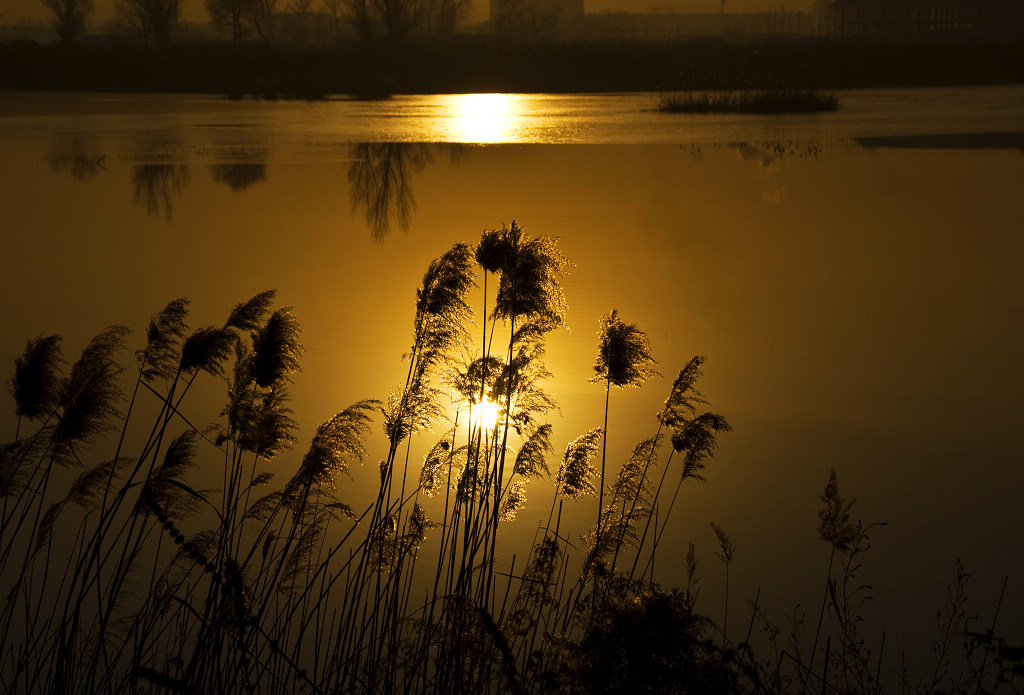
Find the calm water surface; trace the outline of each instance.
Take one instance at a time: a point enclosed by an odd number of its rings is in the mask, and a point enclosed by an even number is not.
[[[831,467],[864,521],[886,521],[865,561],[864,579],[876,588],[868,640],[898,631],[908,649],[928,652],[935,619],[960,556],[971,573],[975,612],[990,618],[1004,575],[1011,577],[1000,620],[1008,634],[1024,637],[1024,517],[1020,512],[1024,312],[1020,199],[1024,199],[1024,86],[848,92],[838,114],[774,117],[664,115],[652,111],[657,95],[482,95],[401,97],[385,102],[231,102],[204,97],[0,93],[0,128],[5,317],[0,363],[10,365],[28,336],[63,333],[69,358],[98,330],[117,321],[139,330],[171,297],[191,297],[195,326],[218,323],[233,304],[269,287],[301,317],[308,353],[292,393],[304,443],[316,425],[360,397],[381,397],[404,377],[399,357],[408,345],[415,289],[428,263],[453,244],[515,219],[531,234],[554,235],[575,267],[565,282],[570,328],[549,343],[557,449],[600,421],[604,393],[589,383],[598,318],[612,308],[647,331],[664,376],[640,390],[613,394],[609,447],[620,456],[653,431],[654,416],[677,369],[693,354],[708,355],[702,391],[735,427],[708,468],[709,485],[684,488],[671,529],[676,548],[694,541],[701,561],[703,609],[717,615],[723,577],[709,523],[720,522],[739,546],[731,568],[732,597],[760,597],[779,624],[796,602],[814,606],[828,557],[814,514]],[[548,497],[540,492],[522,517],[523,537],[529,539]],[[194,420],[216,418],[220,386],[214,383]],[[667,555],[659,579],[680,582],[681,560]],[[350,484],[357,499],[375,482],[372,467]],[[569,513],[589,520],[590,506]]]
[[[1020,132],[1024,125],[1024,90],[1018,86],[896,90],[854,90],[841,93],[842,109],[835,113],[790,116],[686,115],[657,113],[657,94],[537,95],[500,94],[401,96],[380,103],[339,100],[309,103],[281,102],[232,102],[212,97],[0,93],[0,110],[5,134],[36,134],[71,131],[115,136],[128,130],[188,129],[193,140],[223,142],[219,130],[226,128],[243,131],[235,140],[273,138],[276,146],[320,144],[351,141],[483,143],[584,144],[688,144],[771,138],[829,141],[874,136],[993,132]]]

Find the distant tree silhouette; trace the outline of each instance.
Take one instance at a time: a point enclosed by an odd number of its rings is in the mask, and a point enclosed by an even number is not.
[[[276,0],[249,0],[246,5],[247,13],[246,17],[260,38],[269,46],[273,36],[273,24],[276,8]]]
[[[350,27],[360,40],[367,41],[382,34],[392,43],[401,43],[413,32],[425,26],[449,26],[452,30],[456,23],[464,17],[470,6],[470,0],[322,0],[328,11]]]
[[[343,9],[345,4],[345,0],[321,0],[323,6],[330,18],[330,35],[332,44],[338,44],[341,34],[341,25],[343,17]]]
[[[167,46],[177,28],[180,16],[182,0],[116,0],[115,9],[119,22],[146,45]]]
[[[73,42],[84,32],[86,23],[94,8],[94,0],[42,0],[42,5],[52,14],[52,25],[60,42]]]
[[[401,43],[409,34],[420,26],[423,20],[424,8],[424,0],[374,0],[374,4],[389,41],[393,43]]]
[[[256,0],[205,0],[205,6],[212,22],[216,25],[230,30],[233,42],[237,44],[244,38],[246,22],[250,14],[250,7]]]
[[[340,7],[339,13],[342,21],[352,29],[358,39],[365,42],[370,40],[375,35],[378,21],[375,4],[375,0],[334,0]]]
[[[465,20],[472,6],[471,0],[423,0],[423,28],[427,33],[444,35],[451,34],[461,22]]]

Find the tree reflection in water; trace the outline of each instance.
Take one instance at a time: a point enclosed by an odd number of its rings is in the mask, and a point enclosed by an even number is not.
[[[46,155],[47,163],[54,172],[60,174],[67,172],[77,181],[87,181],[95,177],[101,170],[105,170],[104,161],[107,155],[95,154],[93,145],[78,134],[67,134],[53,138],[51,151]]]
[[[395,143],[367,142],[354,144],[351,149],[352,160],[348,169],[352,213],[362,212],[373,237],[377,241],[384,239],[394,223],[403,231],[408,231],[412,213],[416,205],[412,187],[413,176],[433,161],[435,151],[447,151],[452,162],[462,157],[465,148],[455,144]]]
[[[142,206],[149,215],[157,216],[162,214],[168,223],[173,220],[173,207],[176,196],[180,196],[185,186],[189,181],[189,167],[184,164],[141,164],[134,167],[132,177],[134,191],[133,206]]]
[[[249,163],[241,163],[215,164],[210,166],[211,175],[216,182],[226,184],[235,192],[242,192],[257,183],[266,181],[266,163]]]

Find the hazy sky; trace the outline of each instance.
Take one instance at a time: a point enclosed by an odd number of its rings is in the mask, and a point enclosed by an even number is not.
[[[712,12],[720,10],[719,0],[586,0],[585,11],[591,13],[614,11],[630,11],[635,12],[656,11],[693,12]],[[47,16],[40,0],[5,0],[0,11],[0,23],[11,24],[25,20],[36,21],[45,20]],[[810,6],[809,0],[726,0],[726,11],[763,11],[784,9],[803,10]],[[202,0],[183,0],[183,16],[189,21],[199,23],[208,21]],[[114,0],[96,0],[95,22],[101,23],[113,17]],[[489,11],[489,0],[474,0],[473,18],[480,20],[485,19]],[[279,5],[284,6],[289,0],[278,0]],[[318,6],[318,0],[314,0],[314,7]]]

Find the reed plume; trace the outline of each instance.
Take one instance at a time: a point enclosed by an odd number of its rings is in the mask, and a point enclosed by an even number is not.
[[[31,477],[31,469],[24,464],[28,460],[42,455],[46,440],[33,437],[0,445],[0,499],[19,496]]]
[[[116,359],[116,353],[122,349],[129,332],[125,326],[113,326],[104,330],[91,340],[71,369],[67,378],[63,381],[59,402],[60,415],[52,436],[54,460],[65,465],[77,459],[77,447],[112,429],[114,420],[120,413],[118,406],[122,396],[119,379],[123,370]]]
[[[672,432],[671,440],[674,452],[684,454],[682,478],[704,481],[705,460],[713,455],[717,445],[717,434],[731,430],[731,426],[722,415],[709,412],[698,413],[699,408],[708,403],[694,386],[702,374],[701,366],[706,359],[699,355],[690,359],[677,375],[669,395],[662,409],[658,414],[659,421]]]
[[[428,497],[432,497],[448,487],[451,481],[457,480],[461,474],[460,463],[465,461],[465,447],[453,447],[454,431],[449,431],[443,439],[434,444],[426,455],[421,469],[419,487]]]
[[[713,532],[719,544],[719,549],[715,554],[723,563],[725,567],[725,588],[723,622],[721,629],[723,636],[726,636],[729,598],[729,569],[736,548],[735,544],[719,524],[715,522],[711,522]]]
[[[672,436],[672,444],[675,452],[684,454],[682,478],[705,481],[703,473],[706,466],[705,460],[712,456],[718,444],[717,433],[730,431],[731,427],[722,415],[708,412],[697,416],[677,429]]]
[[[365,399],[353,404],[319,426],[297,471],[285,488],[285,496],[292,505],[300,492],[314,486],[331,490],[338,475],[350,475],[349,468],[354,463],[361,464],[366,452],[363,441],[369,430],[370,412],[379,407],[377,400]]]
[[[549,412],[557,408],[557,402],[541,387],[540,382],[552,376],[542,362],[544,352],[543,345],[536,343],[520,344],[509,364],[503,364],[496,377],[494,388],[497,403],[502,404],[501,416],[507,415],[507,423],[520,434],[530,429]]]
[[[188,313],[189,300],[185,298],[177,298],[168,303],[149,323],[146,333],[147,342],[146,347],[135,351],[142,379],[150,383],[158,378],[174,379],[180,359],[180,345],[187,328],[185,321]]]
[[[518,513],[526,505],[526,487],[529,481],[521,478],[511,481],[506,489],[502,498],[499,516],[499,520],[508,522],[513,521]]]
[[[416,295],[416,311],[414,323],[415,346],[422,352],[422,359],[432,364],[446,351],[460,344],[466,336],[464,322],[471,314],[471,310],[465,298],[466,293],[476,284],[472,268],[472,250],[467,244],[460,243],[455,245],[439,258],[431,262]]]
[[[595,382],[605,382],[616,387],[638,387],[649,378],[659,375],[652,365],[656,363],[651,354],[649,342],[645,334],[636,325],[623,322],[619,317],[618,311],[613,308],[609,314],[601,318],[598,331],[599,339],[598,355],[594,367],[595,375],[590,381]]]
[[[232,378],[229,382],[227,404],[221,414],[227,417],[229,434],[218,438],[219,443],[233,438],[239,448],[255,453],[268,461],[278,456],[296,441],[294,435],[297,425],[287,404],[290,399],[288,391],[283,385],[284,377],[274,382],[266,389],[255,388],[256,377],[253,352],[248,349],[242,341],[235,341],[235,363]]]
[[[613,309],[608,314],[600,319],[598,334],[599,338],[598,353],[594,366],[595,376],[590,379],[593,383],[604,382],[606,391],[600,476],[598,491],[598,510],[593,547],[596,558],[603,554],[602,535],[607,446],[607,429],[611,386],[622,388],[632,386],[639,387],[646,379],[658,374],[653,368],[654,361],[646,335],[634,324],[624,323],[619,317],[617,310]],[[627,513],[625,509],[618,519],[620,524],[633,517],[633,507]]]
[[[28,339],[24,352],[15,359],[15,374],[8,383],[8,390],[15,402],[15,413],[18,418],[37,419],[50,415],[59,402],[61,391],[61,367],[62,361],[61,336],[55,334]]]
[[[831,468],[826,488],[820,498],[824,506],[818,511],[819,523],[818,531],[821,539],[829,543],[836,550],[845,551],[856,541],[858,533],[857,524],[850,521],[850,511],[856,500],[852,499],[846,501],[839,495],[837,472]]]
[[[186,338],[182,347],[179,369],[182,373],[189,374],[200,371],[204,371],[214,376],[220,376],[223,372],[223,362],[230,355],[237,336],[228,328],[205,327],[195,330]]]
[[[197,467],[198,443],[198,434],[193,430],[186,430],[168,444],[162,463],[150,475],[147,481],[148,493],[166,516],[181,518],[193,515],[197,510],[198,501],[197,496],[201,496],[183,483],[186,475]],[[137,509],[140,512],[148,512],[150,508],[146,499],[140,498]]]
[[[123,468],[134,462],[128,458],[118,458],[104,461],[86,470],[76,477],[69,490],[66,499],[87,510],[95,508],[99,498],[110,480],[118,477]]]
[[[299,340],[300,327],[298,320],[291,312],[291,307],[285,307],[274,312],[264,325],[254,330],[252,335],[253,349],[251,366],[256,384],[264,389],[286,379],[290,374],[299,370],[299,360],[304,349]]]
[[[514,473],[525,478],[529,478],[539,475],[546,475],[550,473],[546,459],[547,455],[552,454],[554,450],[550,440],[553,430],[552,424],[545,423],[533,431],[522,445],[516,456],[514,464]]]
[[[472,359],[464,355],[460,364],[454,363],[452,369],[446,371],[443,377],[443,383],[464,402],[474,406],[479,405],[482,393],[484,400],[499,404],[500,398],[497,389],[497,381],[507,366],[501,358],[490,355],[480,358]]]
[[[556,479],[556,489],[563,496],[569,499],[577,499],[583,496],[596,493],[596,489],[592,481],[597,474],[593,459],[597,452],[603,436],[603,428],[593,428],[568,444],[565,450],[563,457]]]
[[[229,314],[225,324],[225,328],[234,328],[240,331],[249,332],[259,329],[276,295],[276,290],[266,290],[255,295],[247,301],[237,304]]]
[[[535,325],[537,331],[547,332],[564,324],[566,306],[560,279],[569,267],[568,260],[558,251],[556,239],[551,237],[532,237],[526,234],[514,220],[510,226],[485,234],[481,239],[476,256],[482,267],[490,272],[496,271],[501,274],[492,317],[496,319],[524,321]]]

